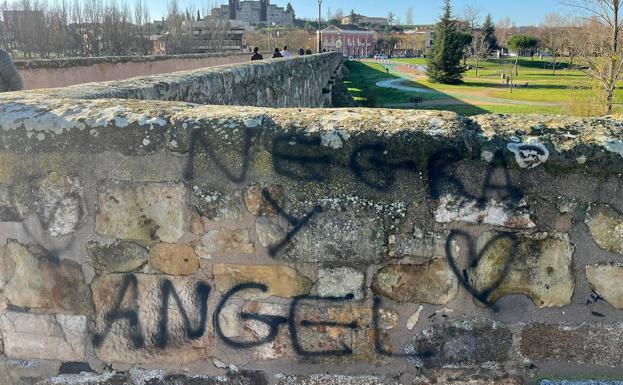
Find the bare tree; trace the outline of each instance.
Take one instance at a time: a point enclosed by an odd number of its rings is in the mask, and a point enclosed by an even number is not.
[[[552,54],[552,74],[555,75],[558,57],[562,55],[568,42],[567,33],[568,23],[562,16],[556,13],[551,13],[545,16],[545,20],[542,25],[541,42],[546,49]]]
[[[621,17],[622,5],[621,0],[567,0],[565,4],[579,12],[584,19],[584,38],[580,41],[576,42],[576,46],[581,56],[588,64],[587,74],[601,85],[606,101],[606,113],[611,114],[613,110],[614,94],[619,79],[623,70],[623,45],[621,40],[622,22]]]
[[[472,49],[474,53],[474,58],[476,62],[475,71],[476,78],[479,76],[479,66],[481,58],[486,58],[490,50],[490,43],[484,31],[480,30],[476,30],[473,34],[472,41]]]

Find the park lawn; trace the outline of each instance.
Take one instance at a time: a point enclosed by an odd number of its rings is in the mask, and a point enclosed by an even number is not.
[[[590,91],[591,82],[584,73],[569,66],[567,62],[559,63],[556,75],[552,74],[551,59],[540,59],[519,58],[519,74],[513,81],[520,86],[511,90],[502,83],[501,74],[502,69],[510,70],[514,64],[514,58],[484,60],[479,63],[479,76],[476,78],[475,62],[467,61],[471,69],[465,73],[464,83],[456,85],[448,85],[432,82],[424,75],[419,75],[415,81],[405,79],[397,84],[409,87],[426,88],[436,93],[392,89],[375,86],[378,81],[401,78],[396,73],[386,74],[387,65],[370,62],[349,62],[348,66],[351,72],[347,79],[353,91],[353,96],[364,105],[369,106],[399,108],[412,108],[408,102],[412,96],[421,96],[426,104],[420,109],[439,109],[455,111],[463,115],[473,115],[481,113],[516,113],[565,114],[571,100]],[[419,65],[426,64],[426,58],[396,59],[396,61]],[[623,100],[623,89],[618,89],[615,96],[617,101]],[[535,105],[523,104],[512,104],[517,103],[535,102]],[[439,100],[441,104],[435,105],[434,100]],[[527,83],[529,87],[521,87]]]

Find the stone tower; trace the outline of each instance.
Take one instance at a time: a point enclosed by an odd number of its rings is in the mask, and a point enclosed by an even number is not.
[[[228,6],[229,12],[229,18],[230,20],[234,20],[237,19],[237,11],[239,7],[239,0],[229,0],[229,8]]]
[[[260,0],[261,4],[260,9],[260,22],[267,22],[268,20],[268,10],[269,0]]]

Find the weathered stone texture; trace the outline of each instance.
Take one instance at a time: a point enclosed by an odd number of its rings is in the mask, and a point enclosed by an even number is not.
[[[124,363],[176,362],[180,363],[205,359],[211,340],[207,319],[207,308],[202,307],[203,301],[207,301],[210,290],[207,283],[203,284],[194,278],[173,277],[139,274],[133,275],[111,274],[98,277],[92,284],[93,296],[96,313],[96,329],[92,338],[99,358],[107,362]],[[187,330],[183,313],[187,316],[192,330]],[[182,303],[178,304],[173,290]],[[180,304],[185,312],[180,311]],[[201,314],[204,309],[206,314]],[[163,306],[166,300],[167,306]]]
[[[208,252],[229,254],[233,253],[250,254],[255,253],[255,246],[250,237],[250,230],[211,230],[202,238],[205,246]]]
[[[273,246],[278,244],[284,240],[287,234],[287,232],[278,224],[267,218],[258,218],[255,225],[255,230],[261,245],[265,247]]]
[[[356,376],[338,375],[320,374],[305,376],[295,376],[278,374],[276,377],[277,381],[277,385],[398,385],[399,383],[394,380],[377,376]]]
[[[177,275],[188,275],[195,274],[199,268],[199,259],[192,247],[184,245],[174,244],[167,244],[159,243],[151,246],[149,253],[150,257],[150,263],[152,267],[166,274]]]
[[[340,267],[342,268],[328,269],[321,269],[318,274],[317,287],[318,295],[322,297],[345,297],[348,295],[352,295],[354,300],[359,300],[363,299],[364,295],[363,289],[365,281],[365,277],[364,273],[349,267]]]
[[[256,216],[275,216],[279,213],[276,207],[284,207],[285,197],[282,189],[278,186],[263,187],[259,186],[253,186],[245,190],[243,197],[245,205],[250,213]]]
[[[213,272],[216,288],[223,293],[238,285],[251,283],[267,285],[267,291],[262,293],[256,290],[241,292],[240,295],[246,298],[264,298],[268,296],[274,296],[286,298],[290,298],[302,295],[308,294],[312,286],[312,282],[307,278],[298,273],[296,270],[290,267],[277,265],[246,265],[218,264],[214,266]]]
[[[51,174],[39,181],[34,191],[35,203],[39,219],[43,227],[50,236],[57,237],[69,235],[76,231],[86,214],[86,207],[82,193],[82,187],[79,181],[75,178],[55,174]]]
[[[540,308],[566,306],[570,303],[575,287],[575,279],[573,271],[573,258],[574,248],[571,244],[567,235],[507,236],[500,236],[493,233],[487,233],[478,240],[478,249],[481,253],[476,268],[470,272],[470,282],[476,292],[485,294],[487,302],[494,302],[505,295],[514,293],[527,295]]]
[[[603,297],[608,303],[618,309],[623,310],[623,285],[620,284],[623,282],[623,265],[611,263],[612,264],[604,264],[590,265],[586,267],[586,278],[597,293]]]
[[[482,206],[478,200],[452,195],[445,195],[441,198],[435,213],[435,220],[440,223],[463,222],[496,226],[514,229],[530,229],[536,227],[535,223],[531,220],[529,212],[525,209],[525,202],[515,205],[511,205],[495,200],[489,200]]]
[[[87,334],[87,320],[85,316],[58,315],[42,315],[13,312],[4,312],[0,318],[6,356],[13,358],[59,360],[64,361],[82,361],[85,357]]]
[[[10,304],[21,307],[49,309],[55,309],[73,314],[88,314],[92,312],[91,292],[84,280],[82,270],[79,264],[73,261],[66,260],[60,261],[45,251],[33,246],[28,247],[10,239],[2,251],[2,265],[4,288],[4,292]]]
[[[427,368],[449,366],[456,367],[475,366],[491,363],[503,364],[511,360],[513,353],[513,338],[512,331],[506,326],[488,320],[467,320],[463,321],[457,320],[443,325],[429,329],[414,337],[412,352],[418,356],[423,366]]]
[[[165,184],[152,184],[121,185],[108,188],[99,196],[99,211],[96,218],[96,230],[97,234],[129,240],[148,242],[159,240],[169,243],[175,243],[183,236],[186,229],[186,190],[183,185]]]
[[[131,242],[121,241],[110,244],[104,244],[92,241],[87,244],[87,252],[91,260],[96,271],[104,273],[117,273],[130,272],[135,270],[147,263],[149,254],[147,249],[137,244]]]
[[[446,259],[435,259],[431,263],[423,265],[391,265],[383,268],[373,277],[372,290],[376,293],[400,302],[410,302],[443,305],[449,302],[457,295],[459,283]]]
[[[587,214],[586,223],[596,243],[603,249],[623,255],[623,216],[612,208],[606,205],[592,205],[589,209]]]
[[[592,322],[588,324],[583,324],[579,326],[550,325],[537,323],[524,327],[521,333],[520,348],[522,355],[531,361],[552,360],[557,360],[565,362],[606,367],[620,367],[623,363],[623,358],[618,353],[623,342],[623,324],[608,324]]]
[[[369,215],[360,212],[356,214],[350,210],[343,212],[324,212],[316,215],[310,220],[309,224],[296,233],[293,237],[280,258],[290,261],[303,262],[331,262],[370,263],[383,260],[387,253],[386,237],[382,220],[377,215]]]

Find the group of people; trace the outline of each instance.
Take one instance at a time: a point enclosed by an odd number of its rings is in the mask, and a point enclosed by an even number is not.
[[[288,58],[292,57],[292,53],[288,50],[288,46],[284,46],[282,51],[279,47],[275,48],[271,59],[282,58]],[[251,58],[251,61],[264,60],[264,56],[259,53],[259,47],[255,47],[253,50],[254,54]],[[306,50],[301,47],[298,51],[299,56],[309,55],[313,54],[312,50],[308,47]]]
[[[0,49],[0,92],[17,91],[22,89],[23,85],[22,80],[15,67],[12,60],[10,55],[4,50]]]

